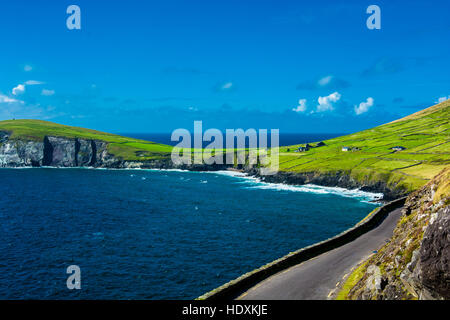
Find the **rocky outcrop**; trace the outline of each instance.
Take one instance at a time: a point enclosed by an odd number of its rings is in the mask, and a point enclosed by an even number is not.
[[[41,141],[37,141],[17,139],[11,139],[9,133],[5,132],[0,132],[0,167],[37,167],[42,166],[65,167],[113,167],[115,168],[126,167],[125,162],[108,153],[107,147],[108,143],[102,141],[72,138],[47,136]]]
[[[76,143],[75,147],[75,151],[77,156],[76,158],[76,162],[77,166],[81,166],[83,167],[90,166],[90,165],[92,161],[93,154],[92,145],[91,141],[85,140],[77,140]]]
[[[108,143],[103,141],[95,140],[91,140],[92,146],[93,157],[91,162],[97,167],[114,168],[129,168],[126,161],[116,157],[108,152]],[[130,164],[134,162],[128,162]]]
[[[11,140],[9,138],[9,134],[5,132],[0,132],[0,167],[15,167],[34,166],[38,166],[42,165],[44,145],[43,142],[33,141]]]
[[[441,298],[450,299],[450,210],[450,206],[446,206],[435,213],[431,218],[430,225],[425,232],[420,249],[412,260],[416,265],[412,264],[409,269],[414,271],[411,277],[421,284],[419,291],[422,297],[431,298]]]
[[[50,163],[46,163],[45,165],[59,167],[73,167],[77,166],[76,140],[59,137],[47,137],[43,140],[45,144],[50,144],[50,146],[46,146],[46,150],[51,153],[51,157],[49,154],[48,158],[51,159]]]
[[[389,243],[387,244],[361,266],[363,276],[350,291],[348,297],[350,299],[450,299],[450,194],[449,190],[450,178],[450,168],[447,168],[421,189],[411,194],[405,204],[402,217],[399,222]],[[373,270],[379,270],[378,274]]]
[[[383,193],[383,199],[387,201],[397,199],[406,195],[408,191],[399,188],[396,186],[389,186],[385,181],[359,181],[353,178],[352,176],[345,172],[328,173],[308,172],[289,172],[281,171],[273,175],[259,176],[257,169],[253,168],[246,171],[250,174],[257,176],[262,180],[266,182],[290,184],[296,185],[307,184],[313,184],[332,187],[340,187],[348,189],[359,189],[363,191],[372,192]]]

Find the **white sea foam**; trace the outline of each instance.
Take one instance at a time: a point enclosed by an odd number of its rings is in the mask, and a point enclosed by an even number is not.
[[[211,171],[207,173],[210,173],[224,175],[228,176],[239,177],[246,177],[248,176],[246,173],[238,171],[228,170],[221,170],[217,171]]]
[[[139,170],[151,171],[155,171],[168,172],[166,171],[173,172],[193,172],[193,171],[181,169],[163,169],[155,168],[151,168],[149,169],[141,169]]]
[[[297,192],[321,194],[332,194],[345,197],[356,198],[364,202],[381,200],[383,197],[383,193],[375,193],[363,191],[359,189],[347,189],[339,187],[328,187],[311,184],[299,185],[291,185],[280,183],[270,183],[262,181],[258,178],[246,175],[245,173],[235,172],[239,174],[226,174],[240,179],[242,184],[249,184],[244,188],[253,189],[264,189],[282,191]]]

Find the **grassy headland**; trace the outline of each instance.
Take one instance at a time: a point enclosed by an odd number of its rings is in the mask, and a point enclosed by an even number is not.
[[[422,186],[444,168],[450,165],[450,100],[444,102],[398,120],[377,127],[352,134],[324,141],[325,146],[311,148],[304,152],[294,152],[297,148],[304,145],[289,146],[280,148],[280,172],[330,174],[340,173],[347,175],[360,182],[371,181],[383,181],[390,185],[409,191],[415,190]],[[397,151],[390,149],[397,146],[404,147],[403,151]],[[342,151],[342,147],[349,147],[349,151]],[[311,143],[313,147],[317,143]]]
[[[108,142],[108,152],[124,160],[136,161],[137,160],[150,160],[165,157],[169,157],[172,150],[171,146],[148,141],[130,138],[117,135],[84,128],[63,125],[41,120],[9,120],[0,122],[0,131],[12,132],[10,139],[24,140],[42,141],[45,136],[49,136],[95,140],[99,140]]]
[[[381,182],[394,189],[400,189],[406,192],[418,189],[444,168],[450,164],[450,101],[446,101],[401,119],[370,129],[325,141],[323,146],[315,147],[318,142],[312,142],[308,151],[297,152],[299,145],[280,147],[280,173],[347,176],[363,185],[369,182]],[[98,131],[37,120],[9,120],[0,122],[0,131],[7,131],[11,133],[10,139],[42,141],[47,136],[100,140],[108,142],[108,152],[116,157],[126,161],[149,161],[161,159],[169,159],[173,147],[157,143],[125,137]],[[404,147],[401,151],[391,150],[396,146]],[[350,151],[343,151],[342,147],[348,147]]]

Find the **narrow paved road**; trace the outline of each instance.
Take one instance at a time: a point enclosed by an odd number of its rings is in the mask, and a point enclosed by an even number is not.
[[[279,300],[304,300],[327,299],[331,291],[335,289],[337,284],[357,264],[370,256],[374,250],[378,250],[385,242],[391,238],[394,229],[401,214],[401,208],[393,211],[387,216],[379,226],[349,243],[345,245],[325,253],[313,259],[307,261],[276,274],[260,283],[241,295],[238,299],[249,300],[254,300],[259,299],[264,300],[268,299]]]

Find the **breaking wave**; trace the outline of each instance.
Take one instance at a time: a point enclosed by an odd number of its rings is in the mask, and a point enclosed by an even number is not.
[[[242,172],[230,171],[219,171],[214,173],[240,178],[242,184],[248,184],[245,188],[252,189],[263,189],[283,191],[298,192],[321,194],[332,194],[345,197],[358,199],[365,202],[372,201],[379,201],[383,199],[383,194],[364,191],[357,189],[349,189],[338,187],[328,187],[311,184],[299,185],[290,185],[282,183],[271,183],[265,182],[258,178],[250,176]]]

